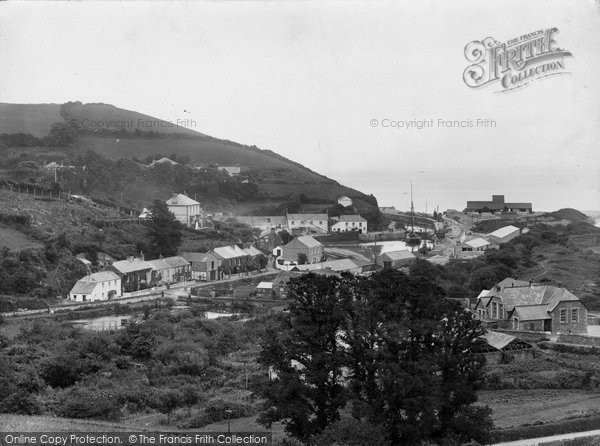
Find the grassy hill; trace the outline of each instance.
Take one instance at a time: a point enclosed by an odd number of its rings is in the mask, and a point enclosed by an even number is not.
[[[301,194],[313,199],[323,199],[323,203],[330,203],[342,194],[362,200],[366,209],[377,208],[373,199],[358,191],[344,186],[299,164],[268,150],[216,138],[182,127],[173,126],[162,120],[133,111],[123,109],[106,104],[83,104],[77,101],[61,105],[51,104],[34,104],[28,105],[0,104],[0,134],[29,133],[39,138],[47,135],[52,123],[59,122],[68,128],[69,138],[62,148],[63,155],[52,146],[56,138],[49,142],[40,140],[36,147],[30,143],[27,147],[19,147],[19,154],[28,153],[41,164],[54,160],[69,162],[75,157],[91,150],[113,161],[124,158],[133,158],[139,161],[156,154],[188,159],[188,166],[217,164],[222,165],[239,165],[242,169],[242,174],[257,186],[257,193],[251,194],[257,202],[271,201],[281,203]],[[164,190],[152,192],[155,198],[163,198],[173,192],[184,192],[164,186]],[[134,198],[144,200],[149,198],[142,195]],[[102,196],[103,191],[94,191]],[[249,206],[241,206],[245,210]]]
[[[14,104],[0,103],[0,133],[28,133],[40,138],[48,134],[53,123],[62,121],[63,119],[60,114],[60,104]]]

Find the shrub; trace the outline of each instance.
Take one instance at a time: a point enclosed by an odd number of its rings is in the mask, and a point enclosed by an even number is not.
[[[203,414],[191,418],[184,427],[193,429],[202,427],[212,423],[220,422],[225,420],[251,416],[257,413],[257,409],[248,404],[234,403],[218,399],[209,403],[204,410]]]
[[[382,427],[358,420],[354,419],[346,419],[337,422],[327,427],[319,434],[312,437],[310,443],[319,446],[330,446],[334,445],[353,446],[389,446],[390,444],[386,439]]]
[[[0,402],[0,412],[7,413],[25,415],[37,415],[42,412],[40,403],[39,402],[34,395],[30,394],[23,390],[16,391]]]
[[[80,387],[74,387],[65,391],[59,396],[56,411],[58,416],[70,418],[91,418],[107,420],[117,420],[121,417],[121,412],[120,408],[122,403],[121,398],[111,391],[89,389]]]

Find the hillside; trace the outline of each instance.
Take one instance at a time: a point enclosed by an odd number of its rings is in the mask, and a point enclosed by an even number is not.
[[[9,134],[16,133],[27,133],[40,138],[48,134],[53,123],[62,121],[63,119],[60,114],[60,104],[14,104],[0,103],[0,134],[5,133]]]
[[[19,152],[34,154],[31,159],[41,163],[57,160],[74,164],[76,156],[81,156],[90,150],[113,161],[124,158],[134,159],[138,163],[156,154],[185,160],[188,166],[227,165],[239,165],[247,181],[258,186],[244,199],[235,196],[235,201],[252,201],[281,203],[303,194],[313,199],[322,199],[323,204],[329,204],[339,196],[344,194],[353,198],[366,199],[368,208],[377,206],[373,199],[358,191],[341,185],[335,181],[302,166],[271,151],[216,138],[182,127],[177,127],[157,118],[105,104],[83,104],[78,101],[61,105],[51,104],[34,104],[30,105],[0,104],[0,134],[28,133],[40,139],[48,134],[52,123],[61,122],[63,127],[49,140],[18,142]],[[160,191],[154,191],[158,198],[163,198],[173,192],[184,192],[163,186]],[[87,193],[105,195],[102,190],[86,191]],[[142,195],[134,198],[147,202],[150,197]],[[56,153],[56,145],[62,145],[63,155]],[[13,140],[8,138],[3,144],[10,146]]]

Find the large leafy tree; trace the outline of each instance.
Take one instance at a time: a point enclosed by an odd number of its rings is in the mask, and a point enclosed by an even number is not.
[[[456,304],[444,298],[444,292],[435,284],[434,269],[416,268],[409,275],[389,270],[364,279],[345,274],[342,278],[308,275],[292,280],[290,313],[279,326],[270,331],[263,348],[261,360],[278,374],[275,380],[262,386],[260,393],[267,401],[261,420],[266,423],[283,419],[289,433],[303,440],[315,435],[339,420],[339,410],[350,402],[352,417],[369,426],[380,426],[390,444],[419,444],[430,441],[457,444],[470,440],[485,441],[491,425],[489,408],[475,408],[476,394],[482,381],[484,360],[474,347],[483,333],[478,321]]]
[[[456,304],[444,298],[442,290],[434,284],[429,272],[415,272],[410,276],[394,271],[388,271],[369,277],[353,300],[347,303],[349,317],[346,338],[352,375],[351,384],[354,416],[366,418],[370,423],[383,425],[392,444],[418,444],[426,440],[462,442],[472,440],[485,441],[491,422],[488,409],[476,409],[471,406],[477,399],[476,393],[482,383],[484,359],[474,348],[483,331],[478,321]]]
[[[352,289],[350,279],[309,274],[301,278],[294,278],[289,282],[288,294],[291,298],[290,313],[281,320],[278,325],[268,328],[259,360],[274,372],[272,380],[259,386],[256,392],[266,400],[264,410],[258,420],[267,427],[273,422],[282,420],[286,426],[286,431],[304,441],[339,419],[339,409],[346,405],[346,392],[343,376],[345,353],[339,337],[346,316],[340,303],[340,296]]]
[[[172,256],[177,254],[178,247],[181,243],[183,238],[182,231],[182,225],[177,221],[175,217],[168,209],[167,205],[162,201],[155,199],[150,209],[151,213],[150,234],[151,243],[148,247],[148,254],[152,257],[158,257],[159,255],[168,256]]]

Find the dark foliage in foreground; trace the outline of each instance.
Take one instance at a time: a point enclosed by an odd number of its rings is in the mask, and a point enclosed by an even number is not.
[[[473,406],[477,399],[476,393],[482,384],[484,359],[472,349],[483,331],[478,322],[454,303],[443,298],[443,291],[425,274],[415,272],[409,276],[397,271],[386,271],[367,278],[344,275],[340,278],[307,275],[290,282],[290,313],[267,331],[260,360],[274,371],[274,380],[257,384],[257,393],[267,400],[259,421],[267,426],[276,421],[284,421],[287,432],[302,441],[344,434],[344,429],[339,429],[343,409],[350,409],[351,415],[367,434],[377,425],[391,444],[417,444],[428,441],[456,444],[471,440],[485,442],[492,426],[489,409]]]

